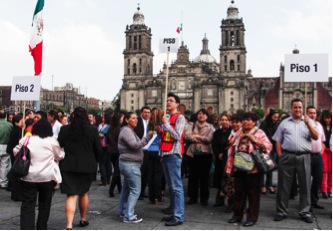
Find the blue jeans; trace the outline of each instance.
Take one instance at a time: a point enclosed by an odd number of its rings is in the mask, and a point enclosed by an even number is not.
[[[181,178],[181,164],[182,160],[180,156],[177,154],[170,154],[172,155],[167,155],[163,156],[162,161],[165,179],[167,184],[170,188],[170,197],[172,205],[173,212],[173,216],[178,220],[183,222],[184,220],[184,193],[183,184]]]
[[[141,163],[137,162],[131,162],[119,161],[119,169],[121,174],[124,177],[121,190],[119,206],[118,211],[120,215],[124,214],[124,218],[128,220],[132,220],[135,218],[134,213],[134,208],[140,195],[141,189],[141,170],[140,172]]]

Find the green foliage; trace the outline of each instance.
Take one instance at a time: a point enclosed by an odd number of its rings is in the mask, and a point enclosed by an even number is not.
[[[108,114],[112,115],[114,111],[112,108],[107,108],[104,110],[104,114]]]
[[[259,108],[260,109],[254,108],[252,110],[253,113],[257,114],[257,117],[258,115],[260,119],[264,117],[265,115],[265,113],[263,109]]]

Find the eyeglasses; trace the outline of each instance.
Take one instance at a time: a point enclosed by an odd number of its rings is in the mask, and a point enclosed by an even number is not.
[[[167,99],[167,102],[175,102],[176,104],[176,101],[171,99]]]

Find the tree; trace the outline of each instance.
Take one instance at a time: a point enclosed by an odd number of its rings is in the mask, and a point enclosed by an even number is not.
[[[119,113],[121,112],[120,103],[120,95],[118,92],[117,95],[113,98],[112,103],[114,110],[115,113]]]
[[[263,109],[259,108],[260,109],[254,108],[252,110],[253,113],[257,114],[260,119],[264,117],[265,115],[265,113]]]

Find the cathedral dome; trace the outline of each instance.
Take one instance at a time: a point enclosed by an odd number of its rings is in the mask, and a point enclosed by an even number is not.
[[[234,4],[234,0],[231,1],[232,4],[228,7],[227,14],[227,19],[239,19],[238,13],[239,13],[237,6]]]
[[[208,63],[212,63],[216,62],[216,59],[211,55],[209,50],[208,47],[208,40],[205,34],[205,36],[202,41],[203,43],[203,48],[199,56],[194,59],[194,62],[197,63],[203,62]]]
[[[144,15],[143,14],[140,10],[140,8],[138,5],[137,10],[134,14],[133,19],[133,25],[145,25],[144,19]]]

